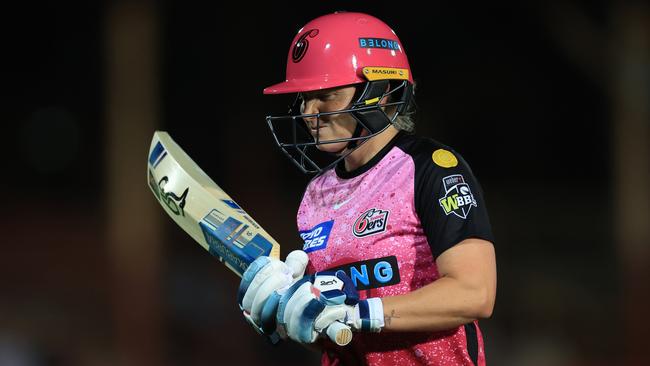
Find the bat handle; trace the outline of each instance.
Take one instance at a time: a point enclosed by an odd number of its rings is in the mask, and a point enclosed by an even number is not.
[[[344,346],[350,343],[353,337],[352,332],[349,326],[341,322],[337,321],[328,326],[326,329],[326,333],[329,338],[335,343],[340,346]]]

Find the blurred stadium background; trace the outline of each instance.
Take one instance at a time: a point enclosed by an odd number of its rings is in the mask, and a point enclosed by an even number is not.
[[[394,28],[404,44],[418,85],[418,132],[454,147],[466,157],[483,186],[496,237],[499,285],[494,317],[483,322],[489,365],[648,365],[646,344],[650,303],[650,15],[647,1],[508,1],[495,3],[401,2],[337,3],[303,2],[262,4],[185,1],[138,1],[52,2],[14,2],[2,6],[2,149],[0,235],[0,365],[317,365],[319,357],[291,343],[272,348],[245,323],[234,302],[238,281],[167,218],[147,189],[145,175],[146,155],[153,130],[167,130],[210,175],[281,242],[285,251],[302,246],[295,230],[295,212],[307,180],[277,151],[263,118],[268,112],[284,112],[288,99],[262,96],[262,88],[283,79],[286,56],[291,39],[300,26],[316,16],[337,10],[362,11],[378,16]]]

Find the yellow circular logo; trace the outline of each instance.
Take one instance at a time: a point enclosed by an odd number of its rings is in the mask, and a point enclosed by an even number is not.
[[[454,167],[458,165],[458,161],[454,154],[447,150],[443,149],[439,149],[434,151],[432,155],[432,159],[434,163],[444,168],[450,168]]]

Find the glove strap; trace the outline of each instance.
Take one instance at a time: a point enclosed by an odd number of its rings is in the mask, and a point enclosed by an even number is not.
[[[365,300],[361,300],[355,307],[355,317],[360,320],[359,329],[360,331],[373,332],[380,332],[384,325],[383,303],[380,298],[370,298]]]

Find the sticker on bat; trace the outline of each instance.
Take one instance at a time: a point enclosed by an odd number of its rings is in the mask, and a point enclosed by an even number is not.
[[[167,176],[162,177],[157,183],[150,169],[149,172],[149,184],[157,199],[162,203],[173,213],[178,216],[178,215],[185,216],[184,209],[189,191],[189,187],[187,187],[179,196],[173,192],[165,192],[164,188],[169,181]]]
[[[209,246],[210,253],[220,258],[228,264],[241,275],[256,258],[262,255],[269,255],[273,246],[269,240],[259,233],[252,237],[248,230],[248,225],[232,217],[225,215],[214,208],[198,223]]]

